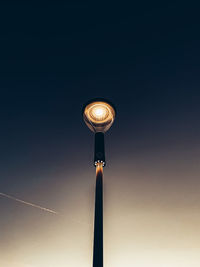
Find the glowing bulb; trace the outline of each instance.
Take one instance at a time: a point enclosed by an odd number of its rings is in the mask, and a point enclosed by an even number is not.
[[[109,111],[107,107],[106,106],[97,104],[98,105],[94,105],[89,109],[89,113],[90,115],[94,120],[101,121],[105,120],[108,116],[109,115]]]
[[[97,132],[106,132],[111,126],[114,120],[115,116],[115,111],[114,107],[111,104],[106,101],[103,101],[98,100],[94,101],[90,101],[87,105],[84,106],[83,114],[84,120],[87,125],[92,131]]]
[[[97,108],[93,110],[93,111],[95,115],[95,116],[99,117],[103,117],[102,116],[105,112],[106,111],[102,108]]]

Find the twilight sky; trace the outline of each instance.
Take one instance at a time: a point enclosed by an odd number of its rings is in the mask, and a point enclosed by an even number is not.
[[[85,125],[81,116],[82,105],[91,98],[98,97],[107,98],[113,102],[117,109],[116,121],[106,135],[106,151],[107,165],[104,170],[104,267],[200,267],[200,140],[200,81],[199,77],[200,65],[200,32],[199,9],[194,6],[176,2],[163,4],[146,1],[128,6],[112,5],[93,6],[84,4],[76,5],[57,1],[39,5],[29,2],[1,4],[0,13],[0,159],[0,192],[58,212],[53,214],[4,197],[0,194],[0,267],[85,267],[92,266],[92,256],[95,170],[93,166],[93,135]]]

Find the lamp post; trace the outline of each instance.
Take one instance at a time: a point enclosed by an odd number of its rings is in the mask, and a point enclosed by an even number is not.
[[[104,139],[104,133],[110,128],[114,121],[116,113],[114,106],[108,101],[104,99],[93,99],[84,105],[83,110],[83,118],[86,124],[89,128],[91,130],[95,133],[95,139],[94,160],[94,164],[96,168],[96,179],[95,202],[95,207],[94,230],[93,256],[93,267],[103,267],[103,168],[106,164],[105,158]]]

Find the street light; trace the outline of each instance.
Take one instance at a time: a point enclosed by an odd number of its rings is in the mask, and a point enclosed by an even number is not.
[[[84,105],[83,110],[83,118],[86,124],[89,128],[91,130],[95,133],[95,145],[94,160],[94,164],[96,168],[96,180],[95,203],[94,233],[93,254],[93,267],[103,267],[103,168],[106,163],[105,159],[104,138],[104,133],[110,128],[114,121],[116,113],[116,110],[112,104],[108,101],[104,99],[95,99],[91,100]]]

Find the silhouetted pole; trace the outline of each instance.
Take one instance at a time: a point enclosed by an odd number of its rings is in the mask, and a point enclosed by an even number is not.
[[[93,99],[88,102],[84,105],[82,110],[83,118],[85,122],[89,129],[95,133],[95,143],[94,164],[96,167],[96,179],[95,202],[95,207],[94,230],[93,256],[93,267],[103,267],[103,168],[106,164],[105,157],[104,138],[104,134],[110,128],[114,121],[116,113],[116,110],[112,104],[108,101],[99,97],[98,99]]]
[[[96,168],[96,182],[95,201],[95,210],[94,229],[94,237],[93,256],[93,267],[103,267],[103,164],[99,163]]]

